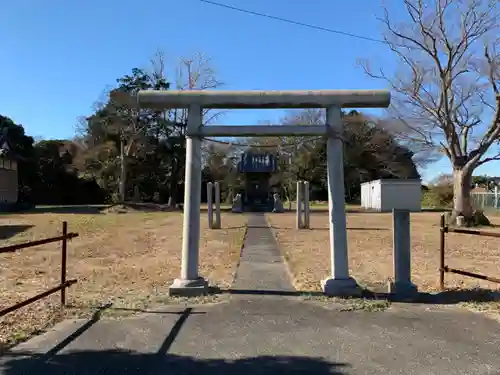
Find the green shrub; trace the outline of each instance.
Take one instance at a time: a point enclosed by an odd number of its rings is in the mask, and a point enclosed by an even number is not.
[[[448,208],[452,207],[453,201],[453,185],[448,183],[441,183],[435,185],[429,186],[429,190],[423,193],[422,200],[422,204],[424,207],[441,208]]]

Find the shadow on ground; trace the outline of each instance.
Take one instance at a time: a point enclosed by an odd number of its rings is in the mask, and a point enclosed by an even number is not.
[[[0,225],[0,239],[3,240],[10,238],[14,236],[19,233],[23,232],[33,227],[32,225]]]
[[[235,359],[202,359],[189,356],[182,356],[169,354],[169,350],[180,332],[182,327],[192,312],[192,308],[187,308],[181,313],[179,318],[157,351],[149,353],[142,353],[134,351],[116,349],[106,350],[87,350],[83,351],[75,350],[58,354],[73,341],[91,327],[99,318],[100,310],[82,327],[46,353],[41,354],[19,351],[7,353],[0,372],[5,375],[18,375],[30,373],[35,373],[39,375],[56,375],[71,374],[76,375],[105,373],[110,375],[127,374],[201,374],[205,375],[216,374],[236,374],[240,375],[251,374],[313,374],[321,375],[325,374],[342,375],[341,369],[349,367],[348,365],[328,362],[321,358],[290,356],[263,356]]]
[[[59,205],[55,206],[38,206],[27,210],[17,211],[10,213],[14,215],[19,214],[43,214],[47,213],[64,214],[102,214],[102,211],[109,207],[109,205],[70,205],[64,206]]]
[[[372,289],[363,289],[360,297],[369,300],[387,300],[393,302],[407,303],[436,304],[456,304],[466,302],[500,302],[500,290],[478,289],[450,290],[434,293],[419,293],[411,297],[406,296],[402,297],[384,292],[376,291]],[[229,289],[220,289],[215,287],[211,289],[211,293],[216,294],[244,295],[271,296],[321,297],[328,298],[321,291],[292,291],[270,290]]]
[[[264,356],[236,359],[203,359],[187,356],[171,355],[167,353],[156,353],[146,354],[132,351],[116,350],[90,351],[75,351],[55,356],[45,360],[40,356],[23,353],[19,354],[29,357],[18,359],[14,358],[4,365],[4,375],[16,375],[27,374],[34,366],[37,375],[76,375],[104,373],[109,375],[136,374],[160,375],[189,374],[218,375],[223,374],[253,375],[258,374],[266,375],[285,374],[337,375],[346,374],[340,370],[349,366],[342,364],[333,364],[320,358],[281,356]]]
[[[110,211],[114,213],[125,213],[133,211],[142,212],[183,212],[183,208],[182,205],[175,207],[170,207],[165,204],[147,203],[140,203],[128,202],[124,204],[104,205],[79,205],[57,206],[40,206],[29,210],[14,212],[23,214],[30,213],[36,214],[39,213],[49,213],[72,214],[101,214]],[[231,212],[231,208],[221,207],[221,212]],[[207,212],[208,208],[202,206],[199,212]]]
[[[387,285],[382,283],[374,283],[364,286],[363,293],[363,298],[370,299],[385,299],[396,302],[420,303],[425,304],[436,304],[449,305],[467,302],[500,302],[500,289],[471,288],[463,289],[455,288],[442,291],[428,292],[420,292],[410,297],[405,297],[403,298],[393,294],[387,293]]]
[[[272,225],[270,226],[248,225],[241,225],[243,226],[225,227],[223,228],[226,229],[240,229],[248,227],[248,228],[267,229],[269,228],[279,230],[293,230],[297,228],[293,227],[284,227]],[[347,227],[347,230],[360,231],[388,231],[391,229],[386,228],[354,227]],[[327,231],[330,229],[328,228],[323,227],[319,228],[313,228],[301,229],[304,230],[312,230]]]
[[[106,210],[116,210],[117,213],[125,213],[131,210],[145,212],[166,212],[164,211],[180,212],[184,211],[182,205],[178,205],[178,207],[172,208],[164,204],[150,203],[128,202],[124,205],[67,205],[39,206],[26,210],[7,212],[4,214],[41,214],[45,213],[68,214],[101,214]],[[346,213],[378,213],[380,212],[352,208],[346,209]],[[321,207],[315,208],[313,207],[309,210],[313,213],[321,213],[328,212],[328,207],[323,208]],[[422,212],[446,212],[440,209],[423,209]],[[232,211],[231,207],[223,207],[221,207],[221,212],[230,212]],[[209,210],[202,205],[200,212],[206,212]],[[286,212],[295,212],[295,210],[290,211],[286,210]],[[366,228],[375,230],[374,228]],[[358,228],[350,228],[354,229]]]
[[[347,227],[346,229],[349,231],[388,231],[391,229],[386,228],[370,227]],[[329,227],[323,227],[317,228],[311,227],[313,228],[308,228],[304,230],[319,231],[329,231]],[[296,229],[294,228],[278,228],[273,226],[273,228],[278,229]]]
[[[381,212],[375,210],[371,210],[359,208],[346,208],[345,211],[347,213],[358,213],[369,214],[371,213],[376,214],[380,214]],[[442,213],[450,211],[450,210],[443,209],[439,208],[422,208],[421,212],[440,212]],[[314,207],[314,206],[309,209],[313,213],[319,213],[328,212],[328,209],[329,210],[327,206],[323,207]],[[291,212],[296,210],[291,210],[293,211],[288,211]]]
[[[182,206],[180,207],[171,208],[164,204],[127,202],[126,204],[104,205],[65,205],[43,206],[39,206],[26,210],[7,212],[4,214],[43,214],[47,213],[62,214],[97,214],[114,213],[147,212],[183,212]],[[230,212],[232,209],[222,207],[221,212]],[[199,212],[207,212],[207,207],[202,207]]]
[[[415,302],[420,303],[443,304],[454,304],[466,302],[500,302],[500,290],[494,290],[477,288],[479,289],[450,290],[434,293],[419,293]]]

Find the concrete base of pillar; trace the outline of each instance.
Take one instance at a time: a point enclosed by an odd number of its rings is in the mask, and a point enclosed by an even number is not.
[[[193,297],[200,296],[208,294],[208,282],[204,278],[200,277],[199,279],[193,280],[175,279],[173,283],[169,286],[169,296],[188,297]]]
[[[410,298],[414,297],[418,295],[418,290],[417,286],[410,282],[394,282],[392,281],[388,283],[388,292],[393,295],[397,297],[404,298]]]
[[[322,281],[322,289],[325,295],[329,296],[344,297],[360,297],[362,294],[362,288],[359,287],[357,283],[353,278],[343,279],[333,279],[329,278]]]

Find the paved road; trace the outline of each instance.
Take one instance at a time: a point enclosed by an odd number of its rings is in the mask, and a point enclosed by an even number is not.
[[[61,323],[54,329],[19,346],[11,353],[0,360],[0,375],[35,374],[46,375],[73,374],[240,374],[426,374],[500,374],[500,325],[482,315],[448,307],[400,304],[380,312],[356,311],[352,312],[332,310],[318,301],[305,300],[299,297],[256,296],[234,295],[223,303],[188,308],[172,307],[155,313],[139,315],[119,320],[79,321]],[[248,251],[244,251],[235,288],[242,290],[257,287],[271,289],[280,285],[284,290],[291,287],[285,276],[286,270],[272,244],[273,237],[266,234],[267,228],[249,228]],[[250,226],[262,226],[263,219],[256,216],[250,218]]]

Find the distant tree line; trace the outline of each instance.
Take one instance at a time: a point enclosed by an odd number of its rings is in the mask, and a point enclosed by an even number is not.
[[[187,114],[185,110],[155,111],[147,109],[136,110],[115,102],[110,94],[116,91],[131,93],[141,90],[167,90],[171,89],[186,90],[215,88],[219,85],[209,61],[200,55],[195,58],[182,60],[175,86],[167,79],[162,54],[156,54],[149,69],[133,68],[131,73],[117,80],[117,84],[95,107],[95,112],[81,120],[78,135],[72,140],[46,140],[37,142],[24,132],[24,128],[7,117],[0,117],[0,128],[8,127],[11,141],[15,150],[25,160],[19,164],[20,200],[37,204],[94,204],[111,202],[136,201],[166,203],[172,206],[183,201],[185,156],[185,134]],[[205,140],[203,144],[203,184],[209,181],[220,181],[224,199],[230,200],[234,193],[243,187],[243,178],[237,167],[241,153],[250,150],[259,150],[274,154],[279,160],[278,172],[272,176],[272,185],[280,189],[285,200],[293,200],[296,180],[306,180],[311,182],[313,200],[327,200],[326,159],[326,139],[311,137],[282,137],[278,138],[262,138]],[[344,163],[346,200],[353,201],[359,199],[361,182],[380,178],[420,178],[411,151],[397,141],[384,127],[384,122],[355,111],[344,113]],[[283,124],[324,124],[324,112],[320,110],[289,111],[279,122]],[[212,111],[203,114],[206,123],[216,120],[222,113]]]

